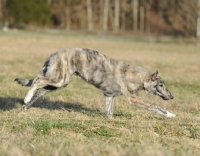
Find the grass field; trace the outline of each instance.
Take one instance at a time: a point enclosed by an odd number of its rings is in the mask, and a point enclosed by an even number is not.
[[[32,155],[39,156],[49,155],[56,156],[130,156],[136,155],[147,156],[167,156],[176,155],[191,156],[200,154],[200,47],[193,43],[188,43],[166,38],[162,39],[144,38],[137,39],[135,38],[97,36],[85,34],[53,32],[49,33],[45,32],[32,32],[28,31],[4,32],[0,32],[0,155],[11,156],[28,156]],[[130,107],[123,96],[116,98],[115,105],[114,118],[110,119],[104,118],[103,101],[103,96],[101,92],[83,81],[78,77],[74,76],[67,88],[61,91],[49,94],[39,100],[26,112],[21,111],[24,97],[29,88],[19,86],[13,81],[16,77],[31,78],[35,77],[47,57],[52,53],[68,47],[84,47],[94,49],[111,57],[123,61],[132,65],[139,65],[153,71],[158,70],[163,79],[166,81],[168,88],[176,98],[169,101],[163,101],[161,98],[141,93],[142,97],[156,103],[162,107],[177,115],[175,119],[168,119],[147,111]]]

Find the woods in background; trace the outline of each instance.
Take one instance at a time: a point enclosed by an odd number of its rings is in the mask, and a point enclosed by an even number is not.
[[[36,26],[49,27],[60,29],[73,30],[80,30],[97,31],[112,32],[116,33],[121,32],[145,33],[152,34],[163,34],[179,36],[196,36],[200,31],[198,27],[200,24],[198,21],[198,9],[199,0],[133,0],[28,0],[24,1],[16,0],[0,0],[0,21],[4,26],[25,27],[32,25]]]

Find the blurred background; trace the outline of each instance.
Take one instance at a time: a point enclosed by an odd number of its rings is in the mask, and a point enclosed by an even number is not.
[[[18,0],[0,0],[0,27],[5,31],[9,29],[49,29],[58,29],[71,31],[75,30],[87,31],[95,33],[108,33],[117,34],[140,35],[148,34],[149,35],[165,35],[183,37],[191,37],[200,36],[200,26],[198,18],[199,4],[200,0],[24,0],[26,1]]]
[[[73,156],[119,156],[126,155],[149,156],[155,155],[164,156],[199,156],[200,150],[200,52],[200,0],[0,0],[0,156],[34,156],[38,155]],[[148,95],[143,92],[139,93],[142,98],[163,108],[177,115],[175,119],[167,119],[142,109],[132,108],[127,102],[124,96],[115,97],[114,119],[104,119],[103,95],[99,90],[85,82],[79,77],[73,76],[68,86],[63,90],[49,94],[38,100],[33,104],[32,108],[25,112],[21,110],[25,96],[30,88],[20,86],[13,80],[17,77],[31,79],[35,77],[49,55],[63,48],[82,47],[96,50],[114,59],[122,61],[128,64],[140,66],[152,71],[158,70],[160,75],[165,81],[167,87],[175,98],[166,102],[157,96]]]

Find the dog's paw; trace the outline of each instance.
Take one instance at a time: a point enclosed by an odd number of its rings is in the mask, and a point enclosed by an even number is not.
[[[111,115],[106,115],[105,117],[108,119],[112,119],[114,117]]]
[[[26,111],[27,109],[26,105],[23,105],[21,108],[22,111]]]
[[[27,95],[24,99],[24,103],[27,104],[31,101],[33,94],[32,95],[31,93]]]
[[[13,81],[15,81],[19,84],[23,86],[27,85],[26,84],[26,80],[22,78],[17,78]]]
[[[176,116],[176,115],[167,111],[166,117],[169,118],[175,118]]]

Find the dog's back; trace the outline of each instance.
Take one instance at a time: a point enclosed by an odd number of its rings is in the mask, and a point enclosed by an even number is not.
[[[124,63],[108,57],[96,51],[88,49],[80,48],[69,48],[71,49],[66,49],[55,53],[50,56],[46,61],[43,67],[39,73],[39,75],[47,77],[52,77],[56,79],[55,81],[58,82],[63,83],[67,82],[74,73],[81,77],[82,79],[98,88],[104,92],[104,94],[111,94],[114,96],[121,94],[120,89],[119,83],[117,83],[117,79],[118,75],[117,75],[116,71],[120,71],[117,69],[124,65]]]

